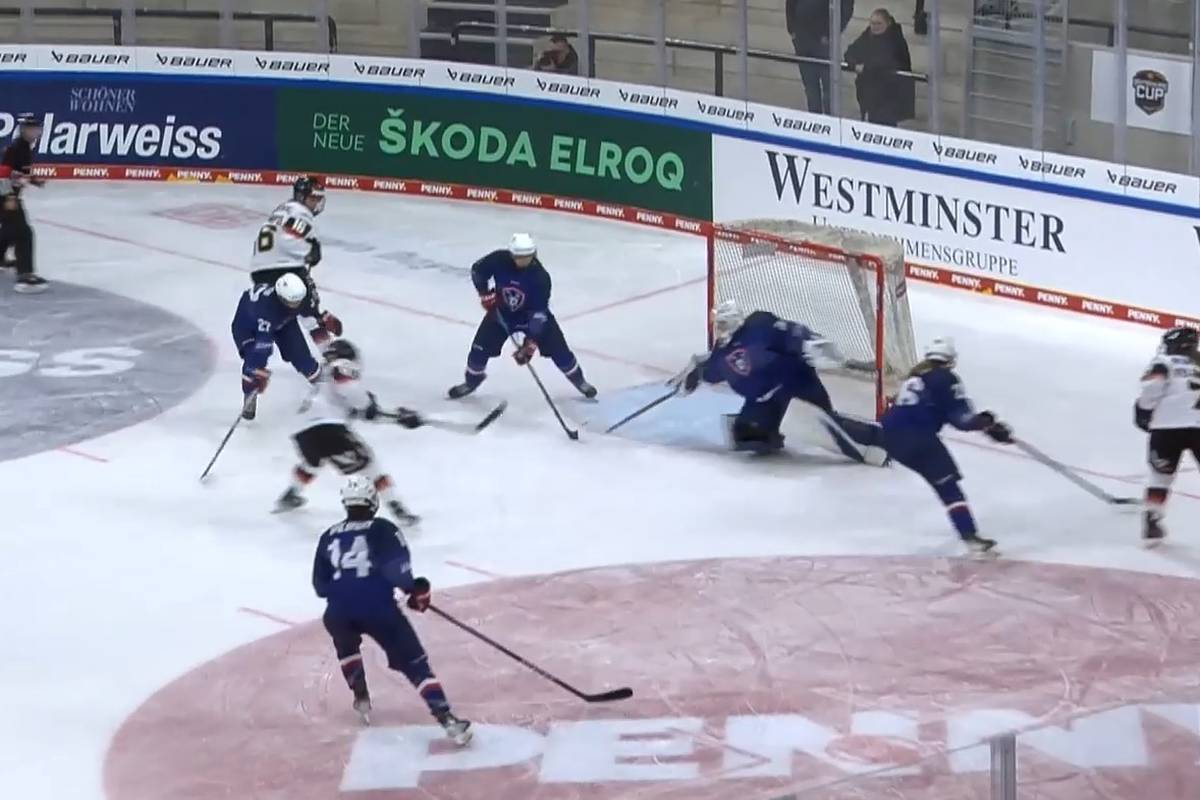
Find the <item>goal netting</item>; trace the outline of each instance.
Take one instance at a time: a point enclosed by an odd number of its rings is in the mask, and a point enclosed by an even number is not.
[[[903,244],[891,238],[783,219],[756,219],[714,225],[709,240],[708,282],[710,307],[726,299],[735,299],[745,313],[761,309],[804,324],[838,345],[847,362],[836,374],[873,386],[874,408],[847,409],[861,413],[881,414],[886,400],[918,360],[906,289]],[[834,386],[829,386],[836,406],[842,405]]]

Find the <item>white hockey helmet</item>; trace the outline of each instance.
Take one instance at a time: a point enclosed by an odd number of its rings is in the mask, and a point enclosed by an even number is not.
[[[720,345],[725,344],[745,321],[746,316],[741,310],[736,300],[732,299],[725,299],[712,308],[710,318],[713,335],[715,342]]]
[[[289,272],[279,277],[275,283],[275,291],[280,300],[290,307],[295,308],[301,304],[307,295],[308,291],[305,282],[297,275]]]
[[[354,475],[349,478],[340,493],[343,506],[347,508],[357,506],[369,507],[372,512],[378,509],[379,503],[378,492],[373,481],[369,478],[362,475]]]
[[[516,257],[528,257],[536,255],[537,249],[536,244],[531,234],[518,232],[513,234],[510,240],[508,248],[510,254]]]
[[[938,337],[929,342],[924,351],[924,359],[931,362],[942,363],[952,366],[957,362],[957,353],[953,339],[949,337]]]

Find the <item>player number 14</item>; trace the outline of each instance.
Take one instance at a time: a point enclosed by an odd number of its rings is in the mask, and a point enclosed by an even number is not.
[[[353,570],[358,578],[366,577],[370,573],[371,565],[368,546],[364,535],[357,535],[353,540],[349,549],[343,553],[340,539],[333,538],[327,547],[331,563],[334,568],[333,579],[338,581],[342,576],[342,572]]]

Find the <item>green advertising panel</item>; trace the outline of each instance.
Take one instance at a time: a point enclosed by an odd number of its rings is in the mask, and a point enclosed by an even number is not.
[[[485,100],[432,96],[420,93],[284,88],[278,94],[279,166],[284,170],[430,180],[586,198],[704,219],[711,219],[711,136],[707,133],[565,109],[521,106]]]

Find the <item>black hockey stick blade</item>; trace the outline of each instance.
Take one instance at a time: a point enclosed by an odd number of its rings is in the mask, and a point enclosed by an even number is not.
[[[528,361],[524,363],[546,402],[564,433],[573,441],[577,441],[579,437],[579,431],[569,427],[539,376],[534,368],[532,363]],[[494,309],[495,316],[500,326],[504,330],[514,347],[520,347],[520,343],[517,341],[515,333],[509,329],[498,309]]]
[[[585,702],[592,703],[612,702],[627,699],[633,695],[632,688],[626,687],[599,693],[585,693],[492,639],[475,628],[459,620],[452,615],[431,604],[427,609],[451,624],[483,642],[550,682]]]
[[[624,425],[674,397],[679,393],[679,388],[676,387],[666,394],[641,407],[607,428],[605,434],[611,433]]]
[[[621,688],[597,694],[583,695],[583,699],[589,703],[600,703],[618,701],[628,699],[633,696],[633,692],[632,688],[626,687]]]
[[[480,432],[489,426],[499,418],[505,411],[507,407],[507,402],[503,401],[486,415],[480,422],[475,425],[474,430]]]

